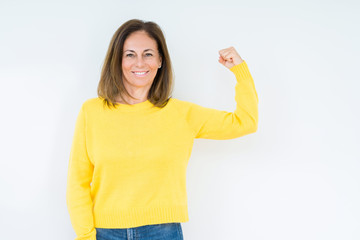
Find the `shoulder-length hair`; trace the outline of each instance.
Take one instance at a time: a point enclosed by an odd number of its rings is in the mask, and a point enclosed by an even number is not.
[[[161,68],[159,68],[149,91],[147,98],[151,103],[158,107],[164,107],[171,97],[173,89],[173,75],[172,66],[164,35],[160,27],[156,23],[149,21],[145,21],[137,19],[132,19],[121,25],[114,34],[112,38],[105,58],[97,91],[98,96],[103,99],[104,103],[109,107],[115,107],[116,103],[116,97],[120,97],[126,104],[130,104],[123,98],[124,94],[131,98],[133,98],[126,89],[123,82],[122,61],[124,43],[131,33],[142,30],[146,32],[150,37],[156,41],[159,53],[162,60]]]

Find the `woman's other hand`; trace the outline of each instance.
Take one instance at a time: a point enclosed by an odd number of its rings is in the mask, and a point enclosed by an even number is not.
[[[219,51],[219,59],[218,61],[226,67],[230,69],[230,68],[243,62],[244,61],[237,52],[234,47],[228,47],[230,48],[226,48]]]

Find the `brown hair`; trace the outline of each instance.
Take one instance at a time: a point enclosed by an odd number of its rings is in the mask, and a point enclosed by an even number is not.
[[[126,104],[130,104],[123,98],[123,94],[125,94],[129,97],[133,98],[126,89],[123,82],[122,61],[123,49],[124,43],[131,33],[142,30],[146,32],[150,37],[156,41],[159,53],[162,60],[161,68],[159,68],[148,94],[147,99],[153,104],[158,107],[164,107],[171,97],[173,89],[173,75],[172,66],[165,39],[164,35],[160,27],[156,23],[149,21],[145,21],[137,19],[132,19],[121,25],[114,34],[112,38],[105,58],[97,91],[98,96],[103,99],[104,103],[110,108],[111,106],[115,107],[116,101],[116,97],[119,96]]]

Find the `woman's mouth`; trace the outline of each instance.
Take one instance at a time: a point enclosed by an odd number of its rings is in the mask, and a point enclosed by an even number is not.
[[[142,77],[147,75],[149,71],[132,71],[133,74],[135,74],[135,76]]]

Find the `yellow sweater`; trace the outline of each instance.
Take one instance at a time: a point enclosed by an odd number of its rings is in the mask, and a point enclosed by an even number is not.
[[[195,138],[218,139],[231,139],[255,132],[257,128],[258,116],[258,98],[254,83],[246,62],[244,61],[230,69],[235,75],[237,82],[235,88],[236,109],[233,113],[205,107],[189,102],[171,98],[164,108],[154,107],[150,101],[130,105],[118,104],[116,108],[110,109],[104,106],[101,98],[91,98],[84,102],[77,117],[70,155],[67,180],[66,201],[72,225],[77,236],[75,240],[96,240],[96,228],[128,228],[151,224],[174,222],[185,222],[189,221],[187,203],[186,180],[186,171]]]

